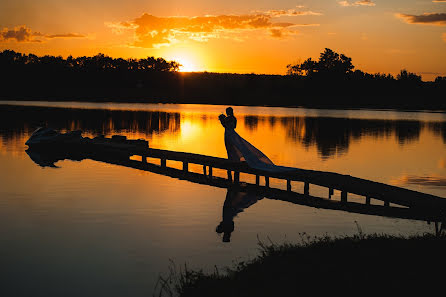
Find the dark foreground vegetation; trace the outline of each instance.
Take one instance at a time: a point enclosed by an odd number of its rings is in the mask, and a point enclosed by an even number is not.
[[[420,76],[402,69],[397,78],[389,74],[371,74],[356,70],[350,58],[326,48],[317,61],[309,58],[302,63],[287,66],[287,75],[267,75],[216,73],[178,73],[180,64],[159,58],[149,57],[145,59],[115,59],[101,54],[91,57],[66,58],[50,56],[39,57],[32,54],[27,55],[8,50],[0,52],[0,73],[2,74],[0,100],[58,100],[116,102],[191,103],[237,105],[296,106],[327,108],[376,108],[425,109],[446,110],[446,101],[442,100],[446,91],[446,77],[437,77],[434,82],[423,82]]]
[[[428,235],[409,237],[378,235],[364,235],[360,233],[356,236],[339,238],[310,238],[303,235],[304,239],[301,244],[260,244],[260,255],[251,261],[241,262],[233,269],[228,269],[227,273],[216,272],[207,274],[200,271],[182,270],[178,272],[172,268],[170,277],[160,278],[158,292],[162,296],[170,296],[178,294],[180,296],[293,296],[317,295],[336,296],[355,294],[359,296],[367,296],[371,295],[386,296],[390,293],[409,293],[430,296],[435,292],[440,295],[444,295],[444,277],[446,240],[445,236]]]

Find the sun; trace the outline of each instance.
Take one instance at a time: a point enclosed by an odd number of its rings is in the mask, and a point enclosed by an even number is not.
[[[185,58],[180,58],[175,60],[181,64],[181,65],[179,69],[180,72],[194,72],[199,71],[198,67],[192,62],[189,60]]]
[[[168,55],[169,60],[175,61],[181,64],[180,68],[179,69],[180,72],[195,72],[204,71],[203,67],[193,55],[186,53],[175,53],[177,54]]]

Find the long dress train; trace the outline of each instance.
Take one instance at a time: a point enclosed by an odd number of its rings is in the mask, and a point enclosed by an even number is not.
[[[233,116],[229,116],[219,120],[221,120],[222,124],[225,128],[225,135],[224,133],[225,144],[228,156],[228,159],[241,162],[246,161],[250,167],[257,169],[274,172],[288,171],[292,170],[296,170],[296,168],[275,165],[267,156],[247,141],[240,136],[235,130],[236,124],[236,118]]]

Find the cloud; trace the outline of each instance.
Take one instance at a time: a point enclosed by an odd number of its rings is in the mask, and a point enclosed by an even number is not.
[[[272,19],[284,16],[321,15],[320,13],[292,9],[288,10],[273,10],[243,15],[212,15],[189,17],[159,17],[145,13],[132,21],[128,21],[115,23],[105,23],[115,34],[121,34],[126,31],[134,31],[135,35],[135,40],[132,46],[138,47],[149,48],[165,46],[188,39],[198,41],[207,41],[212,38],[227,37],[231,35],[236,39],[240,39],[240,35],[245,32],[256,30],[261,30],[268,33],[271,37],[278,38],[284,38],[290,35],[298,33],[292,27],[305,26],[316,26],[319,24],[299,24],[288,22],[273,22]]]
[[[416,185],[428,186],[439,187],[446,187],[446,177],[444,177],[436,175],[418,176],[414,175],[404,175],[390,182],[395,185],[405,185],[409,184]]]
[[[130,29],[136,29],[138,26],[134,24],[127,22],[115,22],[117,23],[111,22],[107,22],[103,23],[108,27],[111,28],[112,32],[119,35],[119,34],[123,34],[126,31]]]
[[[278,29],[270,29],[271,35],[273,37],[277,38],[281,38],[283,37],[283,33],[282,30]]]
[[[262,13],[268,15],[272,17],[291,16],[306,16],[310,15],[314,16],[318,16],[322,15],[322,13],[310,11],[304,11],[292,9],[287,9],[289,10],[269,10],[264,12],[260,11],[255,11],[258,13]]]
[[[371,0],[362,0],[354,2],[351,3],[347,1],[339,1],[338,3],[342,6],[346,7],[351,6],[375,6],[376,4]]]
[[[3,28],[0,32],[0,41],[4,41],[27,42],[41,42],[46,39],[63,38],[82,38],[86,36],[74,33],[56,34],[51,35],[45,34],[38,32],[33,32],[31,29],[24,25],[11,29],[7,28]]]
[[[396,14],[396,16],[402,19],[407,23],[412,24],[425,24],[430,25],[445,26],[446,24],[446,13],[425,13],[421,15],[415,15],[403,14],[399,13],[401,14]]]
[[[5,41],[14,40],[17,42],[39,42],[41,41],[33,38],[34,36],[31,30],[25,26],[20,26],[12,29],[7,28],[3,28],[1,32],[0,33],[0,41]]]
[[[446,0],[434,0],[431,2],[438,3],[446,3]]]
[[[65,34],[61,34],[47,35],[44,37],[49,38],[79,38],[83,38],[86,36],[79,34],[72,33],[69,33]]]

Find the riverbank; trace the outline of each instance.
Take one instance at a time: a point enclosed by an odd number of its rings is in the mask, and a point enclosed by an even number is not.
[[[260,253],[255,259],[245,262],[240,262],[234,267],[223,273],[217,270],[213,273],[206,273],[184,269],[179,272],[172,271],[169,277],[160,279],[159,288],[163,288],[162,293],[167,296],[177,293],[182,296],[296,296],[304,293],[341,295],[353,293],[362,295],[410,292],[428,294],[437,290],[444,290],[443,283],[444,277],[442,271],[446,262],[444,255],[446,244],[446,237],[428,234],[410,237],[381,235],[364,235],[360,232],[354,236],[337,238],[325,237],[313,238],[303,233],[301,243],[295,244],[288,243],[280,244],[268,243],[259,243]]]
[[[0,103],[7,101],[32,102],[65,102],[88,103],[117,103],[140,104],[198,104],[205,105],[228,106],[266,107],[299,108],[337,110],[373,110],[377,111],[384,110],[390,110],[406,112],[446,112],[446,105],[442,102],[438,104],[425,105],[421,104],[409,104],[405,105],[385,104],[377,104],[373,105],[367,104],[317,104],[317,102],[310,104],[300,104],[290,105],[272,101],[268,104],[257,104],[254,102],[238,102],[234,100],[211,102],[205,100],[197,99],[183,100],[185,99],[153,99],[142,96],[135,95],[132,91],[128,91],[128,98],[123,94],[122,96],[110,95],[105,97],[101,95],[95,96],[90,95],[80,96],[55,95],[49,96],[0,96]]]

